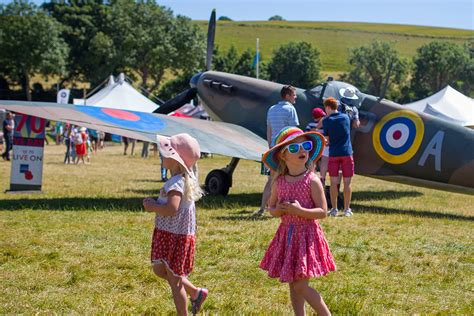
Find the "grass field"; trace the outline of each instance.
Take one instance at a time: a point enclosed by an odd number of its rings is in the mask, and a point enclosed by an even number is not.
[[[297,22],[281,21],[229,22],[219,21],[216,30],[216,43],[221,49],[226,50],[232,45],[236,46],[237,50],[241,52],[249,48],[255,50],[256,38],[260,38],[260,48],[263,61],[268,61],[272,57],[273,51],[281,45],[293,41],[306,41],[311,43],[321,51],[322,71],[348,71],[347,60],[349,49],[363,45],[375,40],[394,42],[396,48],[402,56],[409,58],[414,56],[418,47],[435,40],[445,40],[461,44],[474,39],[474,31],[467,30],[419,26],[388,24],[362,23],[334,22]],[[203,32],[207,32],[207,21],[197,21]]]
[[[93,158],[92,165],[62,165],[63,146],[46,146],[43,194],[25,195],[0,193],[0,314],[153,314],[172,314],[174,310],[168,286],[152,274],[149,265],[150,238],[153,227],[153,215],[142,211],[141,202],[144,197],[155,196],[162,185],[159,180],[159,159],[144,160],[138,157],[122,156],[120,146],[110,146]],[[325,278],[312,280],[311,284],[322,294],[334,314],[373,314],[474,314],[474,254],[473,247],[474,197],[395,184],[356,176],[354,183],[353,208],[356,214],[351,218],[329,218],[321,221],[339,270]],[[198,239],[195,269],[191,276],[193,283],[210,288],[210,295],[204,307],[205,314],[251,313],[264,314],[291,314],[287,286],[267,277],[257,266],[280,221],[269,217],[254,221],[249,214],[258,207],[265,178],[259,175],[259,164],[244,161],[238,167],[234,176],[234,185],[228,197],[206,197],[198,203]],[[201,181],[209,170],[222,167],[228,162],[227,158],[216,157],[200,160]],[[10,163],[0,161],[0,188],[6,189],[9,183]]]

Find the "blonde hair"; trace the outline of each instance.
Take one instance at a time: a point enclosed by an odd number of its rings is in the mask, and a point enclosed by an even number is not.
[[[199,185],[198,180],[196,177],[189,175],[186,171],[184,174],[184,196],[186,200],[197,201],[205,194]]]
[[[282,152],[281,149],[278,153],[278,159],[279,161],[277,169],[272,180],[272,185],[273,185],[278,177],[284,175],[288,174],[288,168],[283,158],[281,156]],[[316,161],[311,161],[310,163],[309,159],[305,164],[306,168],[310,171],[313,172],[316,166]]]
[[[183,175],[184,179],[184,190],[183,195],[184,199],[185,199],[189,201],[198,201],[204,194],[204,192],[199,185],[199,183],[197,177],[197,165],[196,163],[193,169],[194,169],[194,175],[189,174],[185,168],[180,164],[178,162],[180,174],[181,173]]]
[[[284,176],[285,175],[288,173],[288,169],[285,162],[281,157],[280,152],[278,156],[279,163],[276,171],[272,179],[272,186],[273,186],[277,179],[282,175]]]

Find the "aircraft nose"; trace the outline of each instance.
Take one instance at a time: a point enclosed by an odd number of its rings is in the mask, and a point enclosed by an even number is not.
[[[189,83],[192,89],[193,88],[197,88],[197,84],[199,80],[203,73],[204,72],[200,72],[196,74],[194,74]]]

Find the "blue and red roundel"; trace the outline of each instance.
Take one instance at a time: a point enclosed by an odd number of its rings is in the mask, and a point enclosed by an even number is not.
[[[166,126],[166,122],[153,114],[149,113],[130,111],[108,108],[103,108],[91,106],[76,106],[77,110],[89,115],[106,123],[112,124],[117,126],[140,131],[156,132],[162,129]]]
[[[415,113],[410,111],[403,110],[392,112],[384,116],[376,125],[373,132],[373,142],[374,148],[378,155],[386,162],[394,164],[400,164],[404,163],[413,157],[420,147],[424,133],[424,125],[422,119]]]

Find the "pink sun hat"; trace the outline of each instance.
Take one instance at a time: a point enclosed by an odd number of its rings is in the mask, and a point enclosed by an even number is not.
[[[200,148],[199,144],[196,139],[189,135],[190,134],[182,133],[169,137],[165,137],[159,136],[159,148],[160,154],[164,157],[173,159],[183,166],[190,175],[194,175],[193,168],[196,163],[200,157]]]

